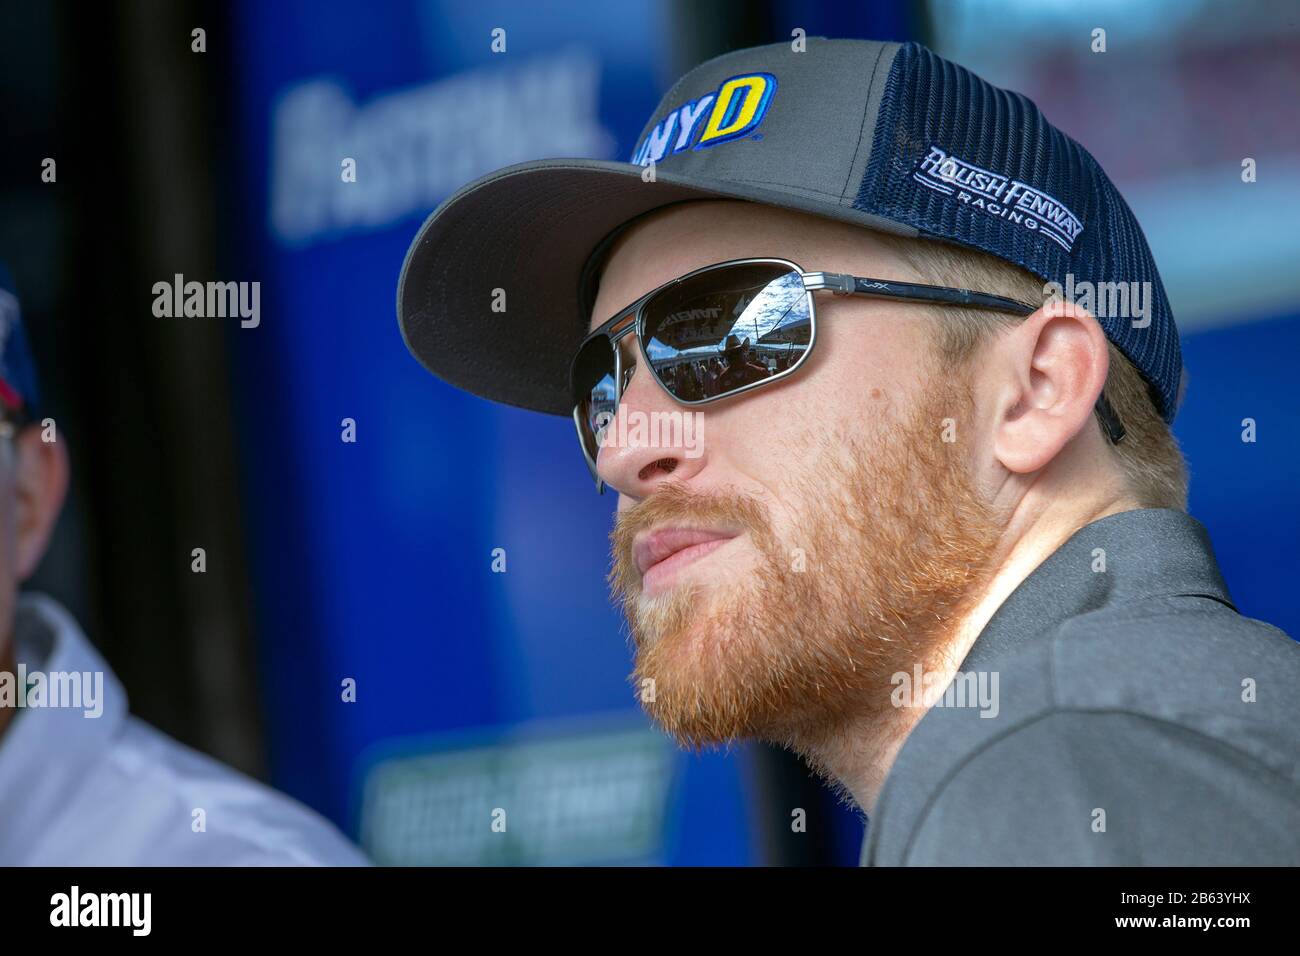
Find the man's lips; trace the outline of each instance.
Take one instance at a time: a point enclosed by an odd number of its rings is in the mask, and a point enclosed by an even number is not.
[[[642,576],[643,593],[652,594],[667,582],[667,578],[678,569],[712,552],[737,536],[735,532],[728,531],[669,527],[659,529],[636,539],[633,545],[633,559]]]

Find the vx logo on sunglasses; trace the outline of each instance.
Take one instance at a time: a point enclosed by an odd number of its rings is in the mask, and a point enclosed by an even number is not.
[[[679,410],[647,412],[620,406],[618,412],[601,411],[595,417],[597,443],[600,448],[667,448],[681,451],[687,458],[694,459],[703,455],[704,425],[704,412]]]

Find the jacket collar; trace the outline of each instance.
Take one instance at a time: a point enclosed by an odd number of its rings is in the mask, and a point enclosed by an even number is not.
[[[999,607],[971,648],[960,669],[964,671],[983,670],[989,662],[1053,630],[1065,620],[1110,605],[1164,596],[1191,595],[1209,597],[1236,610],[1218,567],[1208,533],[1200,523],[1182,511],[1170,509],[1143,509],[1112,514],[1082,527],[1035,569]]]
[[[1185,595],[1209,598],[1236,610],[1221,576],[1206,528],[1185,513],[1170,509],[1143,509],[1106,516],[1079,529],[1022,581],[993,615],[958,668],[961,672],[1000,671],[1006,655],[1056,631],[1066,620],[1098,609],[1154,598]],[[861,861],[865,866],[876,853],[897,852],[896,840],[907,833],[924,807],[925,797],[950,766],[941,759],[946,747],[959,747],[946,721],[967,719],[975,711],[938,708],[923,716],[903,745],[888,776],[863,843]]]

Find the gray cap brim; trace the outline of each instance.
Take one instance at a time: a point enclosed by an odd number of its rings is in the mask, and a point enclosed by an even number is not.
[[[492,173],[458,190],[426,220],[406,254],[396,295],[399,323],[407,348],[435,376],[456,387],[496,402],[566,416],[573,411],[567,383],[570,362],[589,329],[582,289],[585,268],[602,241],[626,222],[660,207],[692,199],[725,198],[747,200],[906,234],[916,231],[823,199],[657,170],[656,182],[643,182],[644,168],[630,163],[576,159],[556,159],[519,164]]]

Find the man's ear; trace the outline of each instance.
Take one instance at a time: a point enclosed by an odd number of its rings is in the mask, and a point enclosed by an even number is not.
[[[1095,404],[1106,382],[1109,357],[1107,338],[1095,318],[1086,310],[1068,302],[1049,302],[1015,328],[1003,343],[1006,349],[1001,356],[1009,372],[1000,391],[994,450],[997,458],[1012,473],[1027,474],[1043,468],[1084,428],[1091,423]]]
[[[66,495],[69,477],[68,457],[62,441],[44,442],[40,426],[29,425],[14,435],[13,488],[14,500],[15,570],[18,581],[24,581],[35,571],[43,556]]]

